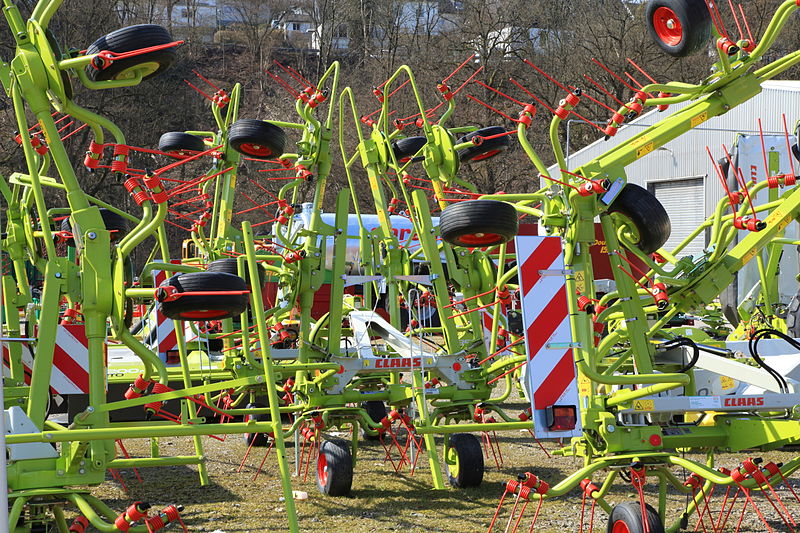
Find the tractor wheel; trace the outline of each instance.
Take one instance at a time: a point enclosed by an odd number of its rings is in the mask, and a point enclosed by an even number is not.
[[[141,71],[143,80],[153,77],[167,68],[173,63],[176,57],[175,47],[170,47],[114,61],[102,68],[102,60],[96,60],[85,68],[89,78],[94,81],[122,80],[134,78],[137,71]],[[105,51],[120,53],[131,52],[142,49],[172,43],[172,37],[166,29],[159,25],[147,24],[142,24],[122,28],[104,36],[92,43],[87,49],[86,54],[90,55]]]
[[[468,433],[454,433],[450,437],[445,450],[445,461],[450,484],[457,488],[479,487],[482,482],[484,473],[484,460],[480,441],[475,435]]]
[[[518,233],[518,221],[516,209],[512,205],[505,202],[490,200],[468,200],[448,205],[443,211],[440,218],[440,228],[442,239],[456,246],[469,247],[482,247],[499,245],[512,239]]]
[[[788,332],[789,335],[794,338],[800,338],[800,289],[791,299],[787,308],[785,320]]]
[[[664,526],[658,514],[652,506],[646,504],[646,517],[648,528],[646,529],[641,507],[639,502],[625,502],[615,506],[612,510],[609,520],[607,529],[607,533],[644,533],[646,530],[650,533],[664,533]]]
[[[159,151],[168,153],[172,155],[181,156],[187,156],[197,152],[203,152],[206,148],[205,143],[203,139],[197,136],[182,132],[167,132],[160,137],[158,147]]]
[[[380,423],[387,414],[387,408],[384,402],[373,400],[362,402],[361,407],[365,409],[370,419],[376,423]],[[362,437],[367,441],[376,441],[380,440],[380,436],[374,436],[366,434],[362,432]]]
[[[509,145],[509,140],[507,135],[486,140],[474,145],[457,151],[462,162],[486,160],[498,154],[506,149]],[[455,142],[458,144],[471,141],[474,137],[479,137],[483,138],[506,133],[505,127],[497,126],[492,126],[476,130],[460,138]]]
[[[229,128],[228,139],[231,147],[238,152],[245,155],[259,157],[278,157],[283,154],[286,142],[285,132],[279,127],[269,122],[255,119],[239,119]]]
[[[352,486],[353,472],[353,462],[349,443],[343,439],[331,439],[323,442],[320,447],[317,463],[317,484],[320,491],[324,494],[331,496],[345,496],[349,494]]]
[[[266,433],[244,433],[243,436],[245,442],[248,446],[261,447],[267,446],[269,442],[269,438]],[[243,421],[247,422],[254,419],[256,422],[267,421],[269,420],[269,416],[265,414],[252,415],[251,413],[244,416]],[[261,408],[265,407],[265,405],[257,403],[248,403],[246,407],[248,409]]]
[[[237,259],[233,258],[222,258],[209,263],[207,267],[207,272],[221,272],[236,275],[238,276],[238,270]],[[259,265],[258,265],[260,286],[263,287],[266,280],[264,269]],[[244,277],[246,283],[249,289],[250,287],[249,272],[246,271]]]
[[[113,211],[106,208],[100,208],[100,213],[106,229],[111,232],[110,239],[112,243],[120,240],[128,233],[128,222],[126,218]],[[67,232],[74,233],[74,229],[71,224],[70,217],[62,219],[61,226],[61,230]],[[75,247],[75,242],[74,238],[68,238],[66,241],[67,246]]]
[[[176,320],[219,320],[241,315],[248,303],[248,294],[211,294],[195,295],[187,294],[171,301],[164,301],[167,296],[166,291],[158,290],[156,295],[162,311],[166,317]],[[170,286],[174,287],[181,293],[227,291],[247,291],[245,280],[235,275],[219,272],[193,272],[178,274],[173,276],[162,283],[161,287]]]
[[[668,214],[656,197],[645,189],[633,183],[627,183],[608,208],[609,213],[617,213],[625,218],[636,232],[639,238],[635,244],[645,254],[653,253],[665,244],[671,234],[671,224]]]
[[[424,157],[420,152],[427,143],[427,138],[424,136],[414,136],[397,140],[391,144],[395,156],[398,162],[405,163],[409,161],[416,162],[423,161]]]
[[[712,21],[705,0],[650,0],[647,5],[646,12],[646,22],[651,38],[668,54],[674,57],[685,57],[698,51],[707,44],[711,36],[711,27]]]

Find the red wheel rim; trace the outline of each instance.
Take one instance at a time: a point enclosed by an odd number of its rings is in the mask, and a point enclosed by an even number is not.
[[[498,154],[501,150],[497,149],[496,150],[492,150],[487,152],[483,154],[478,155],[472,158],[472,161],[479,161],[487,159],[494,156]]]
[[[326,457],[324,453],[319,453],[317,463],[317,475],[320,485],[324,487],[327,485],[328,476],[327,467],[327,461]]]
[[[677,16],[673,10],[663,6],[656,9],[653,15],[652,21],[654,30],[661,41],[670,46],[675,46],[679,44],[683,38],[683,31],[682,26]]]
[[[613,525],[612,532],[610,533],[630,533],[630,530],[625,522],[624,522],[620,520],[616,521]]]
[[[468,234],[460,236],[459,239],[460,243],[473,247],[479,247],[492,245],[503,241],[502,237],[498,234],[494,233],[479,233],[475,234]]]
[[[260,156],[268,156],[272,154],[272,151],[268,147],[254,143],[242,143],[239,147],[240,151],[245,153],[249,155]]]
[[[227,315],[227,311],[217,310],[200,310],[196,311],[185,311],[180,314],[180,317],[183,319],[198,320],[213,319],[218,319],[223,317]]]

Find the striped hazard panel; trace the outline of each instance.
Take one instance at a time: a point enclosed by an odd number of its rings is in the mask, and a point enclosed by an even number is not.
[[[50,386],[52,392],[63,395],[72,394],[88,394],[89,388],[89,357],[88,342],[83,324],[57,325],[55,349],[53,355],[53,365],[51,371]],[[27,345],[22,345],[22,361],[26,384],[30,384],[31,373],[33,368],[33,358],[31,351]],[[9,348],[4,342],[2,347],[3,357],[3,368],[4,376],[9,376]]]
[[[529,360],[525,368],[525,388],[533,409],[535,430],[538,438],[559,438],[581,435],[581,430],[578,409],[579,403],[575,364],[571,347],[573,341],[570,327],[562,247],[560,237],[518,236],[516,240],[517,263],[519,267],[520,287],[526,350]],[[574,427],[570,424],[564,425],[563,412],[575,413]]]

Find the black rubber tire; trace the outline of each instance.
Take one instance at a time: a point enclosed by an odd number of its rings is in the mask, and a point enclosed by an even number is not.
[[[797,160],[800,161],[800,122],[798,122],[795,131],[796,143],[791,146],[792,153]]]
[[[177,320],[218,320],[235,317],[241,314],[248,305],[248,294],[186,295],[172,301],[164,301],[160,290],[156,294],[162,313],[169,318]],[[193,272],[178,274],[164,281],[160,286],[173,286],[180,292],[233,291],[242,291],[247,290],[245,281],[236,275],[219,272]]]
[[[644,519],[642,515],[641,506],[637,500],[636,502],[625,502],[618,504],[613,508],[608,522],[607,533],[612,533],[616,523],[621,522],[627,526],[629,533],[644,533]],[[648,504],[646,504],[647,521],[649,533],[665,533],[664,526],[658,514],[654,508]]]
[[[410,160],[414,162],[424,161],[424,156],[420,153],[422,149],[427,143],[427,138],[424,136],[414,136],[397,140],[391,143],[393,152],[398,162],[404,163]],[[415,155],[419,153],[421,155]]]
[[[456,246],[469,247],[482,247],[498,245],[510,241],[518,232],[518,216],[515,208],[509,203],[493,200],[469,200],[450,204],[442,211],[439,224],[442,239]]]
[[[228,133],[228,140],[231,147],[238,152],[245,155],[257,157],[278,157],[284,152],[286,141],[285,132],[279,127],[269,122],[256,119],[239,119],[231,126]]]
[[[190,155],[197,152],[205,151],[206,148],[204,140],[200,137],[190,134],[182,132],[168,132],[161,135],[158,145],[158,151],[179,155]]]
[[[649,0],[646,9],[646,23],[650,36],[660,48],[673,57],[684,57],[692,54],[700,50],[709,42],[711,35],[712,20],[704,0]],[[677,20],[678,25],[673,29],[667,28],[667,20]]]
[[[100,208],[100,213],[106,229],[111,232],[110,239],[112,243],[120,241],[128,232],[128,222],[126,218],[106,208]],[[61,231],[65,231],[73,233],[73,229],[69,217],[62,219],[61,226]],[[65,241],[68,247],[75,247],[75,243],[74,238],[69,238]]]
[[[450,436],[446,453],[446,457],[456,459],[457,463],[451,467],[451,460],[445,460],[449,482],[453,487],[460,488],[478,487],[482,482],[484,474],[484,460],[480,440],[472,433],[455,433]]]
[[[785,320],[788,333],[792,338],[800,338],[800,288],[797,293],[792,298],[788,306],[787,307]]]
[[[477,145],[471,146],[457,151],[461,162],[474,161],[472,162],[482,161],[494,157],[506,149],[510,145],[508,135],[486,140]],[[506,133],[506,129],[500,126],[489,126],[491,127],[482,128],[461,137],[455,142],[458,144],[471,141],[474,137],[488,137],[501,134]]]
[[[264,447],[268,445],[270,439],[266,433],[244,433],[243,438],[247,446],[260,447]],[[254,420],[258,422],[263,421],[268,421],[270,417],[266,414],[251,415],[249,414],[243,417],[243,421],[247,422],[250,420]],[[258,403],[248,403],[246,409],[263,408],[266,406]]]
[[[365,409],[370,419],[375,423],[379,423],[387,416],[388,412],[386,404],[382,401],[370,400],[361,403],[361,407]],[[375,436],[366,434],[362,432],[362,436],[365,441],[376,441],[380,440],[380,435]]]
[[[49,28],[44,31],[48,41],[48,42],[56,60],[58,61],[62,60],[64,55],[58,40]],[[69,100],[73,100],[74,92],[71,80],[66,70],[62,70],[60,73],[61,80],[64,88],[65,97]]]
[[[324,494],[331,496],[345,496],[349,494],[352,488],[353,472],[353,462],[349,443],[343,439],[331,439],[323,442],[320,447],[317,465],[317,484],[320,491]]]
[[[635,244],[645,254],[653,253],[664,245],[669,238],[671,231],[671,222],[665,209],[655,196],[641,186],[631,183],[627,183],[616,198],[609,206],[608,211],[612,213],[619,213],[629,219],[639,234],[639,241]]]
[[[210,262],[207,266],[207,272],[222,272],[239,276],[238,275],[238,268],[237,259],[233,258],[223,258]],[[266,281],[264,269],[259,265],[259,274],[260,288],[263,288]],[[249,274],[246,270],[244,278],[248,288],[251,288]]]
[[[91,55],[105,50],[117,53],[123,53],[175,42],[169,32],[162,26],[151,24],[140,24],[119,29],[98,39],[87,48],[86,54]],[[166,69],[173,63],[177,55],[175,47],[170,47],[114,61],[105,68],[99,69],[90,64],[86,68],[87,77],[94,81],[104,81],[116,79],[125,79],[125,73],[134,67],[148,63],[152,63],[153,70],[141,79],[147,79],[152,78]]]

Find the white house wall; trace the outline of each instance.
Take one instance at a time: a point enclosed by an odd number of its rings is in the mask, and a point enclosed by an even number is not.
[[[782,134],[783,130],[781,114],[785,114],[790,134],[794,133],[795,124],[800,118],[800,81],[770,81],[764,83],[762,93],[750,100],[732,109],[724,115],[712,119],[626,167],[628,181],[646,187],[648,182],[674,178],[684,178],[706,176],[705,215],[709,216],[724,192],[714,171],[705,149],[707,145],[716,159],[723,157],[722,144],[730,149],[737,132],[757,134],[759,117],[765,133]],[[570,155],[568,162],[570,169],[574,169],[629,139],[639,131],[687,105],[683,103],[671,106],[668,110],[662,113],[655,111],[646,114],[619,130],[616,136],[607,141],[600,140]],[[579,128],[591,128],[574,118],[567,125],[572,135]],[[556,172],[555,166],[549,170]],[[800,170],[800,163],[795,167]]]

